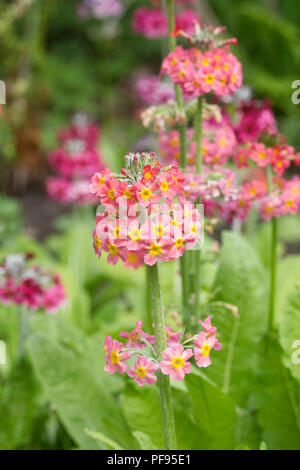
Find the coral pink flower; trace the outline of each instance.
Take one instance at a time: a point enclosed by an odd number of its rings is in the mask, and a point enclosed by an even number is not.
[[[158,366],[153,362],[149,360],[143,356],[139,356],[135,364],[128,369],[127,373],[129,377],[134,378],[134,381],[140,386],[144,386],[147,382],[147,384],[152,385],[157,381],[157,377],[153,374],[158,370]]]
[[[109,373],[114,374],[118,369],[121,375],[127,370],[127,365],[124,361],[128,360],[131,356],[129,351],[123,350],[123,344],[114,339],[111,344],[105,357],[106,363],[104,370]]]
[[[171,347],[173,347],[179,344],[180,339],[182,335],[182,333],[181,332],[175,333],[176,332],[172,332],[172,327],[168,326],[164,329],[166,329],[167,345]]]
[[[179,344],[173,347],[168,348],[163,352],[163,356],[164,360],[160,363],[160,367],[163,374],[170,375],[171,379],[176,380],[183,380],[186,374],[190,373],[191,367],[191,363],[187,361],[193,356],[193,351],[190,349],[184,350],[183,346]]]
[[[104,347],[104,351],[105,357],[109,352],[109,355],[112,349],[113,340],[111,336],[109,335],[108,334],[105,338]]]
[[[194,340],[195,347],[194,352],[196,363],[199,367],[206,367],[210,365],[211,361],[209,356],[211,349],[215,348],[217,343],[217,339],[213,336],[208,336],[206,332],[201,332]]]
[[[137,321],[136,326],[136,328],[130,332],[125,332],[127,331],[120,332],[120,336],[127,339],[127,341],[125,345],[125,347],[130,348],[136,348],[141,349],[146,346],[145,342],[140,341],[142,338],[146,339],[150,344],[153,343],[153,337],[142,331],[141,326],[142,328],[142,321]]]

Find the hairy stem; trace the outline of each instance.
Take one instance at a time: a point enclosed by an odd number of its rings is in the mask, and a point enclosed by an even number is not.
[[[184,253],[180,260],[182,287],[182,308],[185,318],[188,319],[190,314],[189,313],[190,309],[189,302],[190,293],[189,272],[188,258],[186,253]],[[166,0],[166,6],[168,21],[168,30],[169,52],[173,51],[177,45],[176,37],[171,36],[175,26],[175,21],[174,0]],[[184,124],[179,127],[180,141],[180,164],[182,169],[186,168],[187,160],[187,149],[186,128],[186,124]],[[175,89],[177,105],[180,111],[184,111],[183,98],[181,90],[179,86],[175,85]]]
[[[270,282],[269,305],[269,317],[268,328],[269,334],[273,330],[274,326],[275,301],[276,282],[277,258],[276,254],[277,240],[277,218],[273,217],[271,221],[271,247],[270,270]]]
[[[150,288],[153,316],[155,327],[156,350],[158,363],[163,360],[162,352],[167,348],[166,339],[165,323],[162,303],[162,299],[159,279],[159,275],[157,263],[152,266],[147,266],[149,284]],[[163,374],[160,370],[158,373],[158,377],[160,393],[162,417],[164,436],[166,449],[171,450],[177,449],[174,416],[172,402],[172,396],[169,376]]]

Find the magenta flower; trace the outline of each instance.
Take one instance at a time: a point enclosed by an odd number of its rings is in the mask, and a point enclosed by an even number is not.
[[[106,362],[106,366],[104,368],[105,371],[113,375],[118,370],[122,375],[127,369],[127,365],[124,361],[128,360],[131,356],[129,351],[123,350],[123,344],[117,340],[113,340],[110,346],[108,340],[107,345],[109,345],[107,353],[105,357]]]
[[[153,374],[158,370],[158,366],[144,356],[139,356],[135,364],[128,369],[127,373],[129,377],[134,378],[134,381],[140,386],[144,386],[147,382],[147,384],[152,385],[157,381],[157,377]]]
[[[163,374],[170,375],[171,379],[176,380],[183,380],[186,374],[190,373],[191,367],[191,363],[187,361],[193,356],[193,351],[190,349],[184,350],[183,346],[179,344],[173,347],[167,348],[163,353],[164,360],[160,363],[160,367]]]

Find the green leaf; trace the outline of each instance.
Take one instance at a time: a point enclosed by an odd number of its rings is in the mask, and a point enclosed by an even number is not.
[[[134,431],[133,434],[136,439],[138,442],[142,450],[157,450],[157,449],[153,443],[148,435],[142,432],[138,431]]]
[[[86,433],[88,435],[97,441],[98,441],[106,446],[108,449],[113,450],[125,450],[120,446],[121,445],[110,439],[106,436],[98,432],[92,431],[86,428],[84,430]]]
[[[158,387],[146,388],[141,390],[136,387],[128,386],[123,394],[121,398],[121,404],[124,415],[132,433],[137,431],[147,435],[156,449],[165,449],[160,403],[160,399]],[[195,426],[190,418],[190,414],[189,410],[190,406],[188,396],[185,392],[172,389],[176,433],[178,449],[204,449],[206,444],[205,436],[201,435],[199,429]]]
[[[234,449],[235,445],[235,436],[236,416],[235,405],[232,399],[226,395],[217,387],[212,384],[205,378],[201,375],[191,374],[185,378],[185,383],[188,389],[190,398],[192,402],[193,415],[197,426],[206,434],[207,438],[205,448],[217,450],[230,449]]]
[[[252,247],[240,236],[231,232],[224,232],[223,237],[223,246],[221,254],[220,266],[217,275],[215,286],[218,300],[234,305],[238,307],[238,316],[234,316],[230,310],[216,308],[211,312],[213,324],[217,325],[223,347],[221,351],[212,351],[212,364],[206,371],[207,375],[219,386],[235,400],[240,407],[245,408],[252,388],[255,371],[258,345],[266,330],[267,318],[267,300],[266,275]]]
[[[287,300],[281,316],[279,328],[280,340],[284,353],[284,363],[290,370],[293,376],[300,382],[300,309],[300,284],[295,288],[293,293]]]
[[[257,382],[255,388],[254,399],[257,410],[259,424],[262,429],[262,437],[268,448],[272,450],[287,450],[300,449],[300,421],[299,398],[299,389],[290,374],[287,368],[283,365],[281,357],[282,353],[281,349],[276,339],[270,337],[268,342],[266,339],[261,345],[260,350],[260,357]]]
[[[104,379],[103,384],[101,375],[97,376],[89,367],[88,363],[83,359],[76,349],[77,345],[68,343],[64,346],[50,339],[46,335],[33,334],[28,343],[29,351],[37,376],[43,387],[45,395],[55,406],[59,416],[69,433],[81,448],[88,449],[104,448],[102,444],[98,443],[84,432],[85,428],[98,430],[110,439],[120,443],[122,447],[132,449],[136,446],[135,441],[129,434],[120,409],[117,402],[105,387],[104,371],[102,375]]]

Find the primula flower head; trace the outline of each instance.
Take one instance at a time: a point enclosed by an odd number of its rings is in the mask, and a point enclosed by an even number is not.
[[[65,301],[66,297],[64,288],[59,277],[48,271],[41,269],[39,266],[31,264],[32,255],[28,256],[21,254],[11,254],[6,257],[0,267],[0,302],[5,305],[15,304],[16,305],[24,305],[33,310],[42,309],[49,313],[55,312]]]
[[[184,177],[176,162],[164,168],[157,160],[153,153],[129,154],[125,157],[125,166],[119,175],[113,174],[106,170],[96,173],[92,178],[90,191],[100,199],[100,205],[96,220],[96,228],[94,232],[94,247],[96,254],[100,257],[104,251],[108,253],[107,261],[112,264],[116,264],[120,258],[126,266],[138,267],[143,263],[153,265],[159,260],[166,261],[177,258],[200,239],[201,220],[199,212],[192,206],[189,217],[185,219],[183,215],[186,203],[184,196]],[[185,226],[192,228],[192,224],[197,229],[184,234]],[[182,242],[179,247],[179,238]]]

